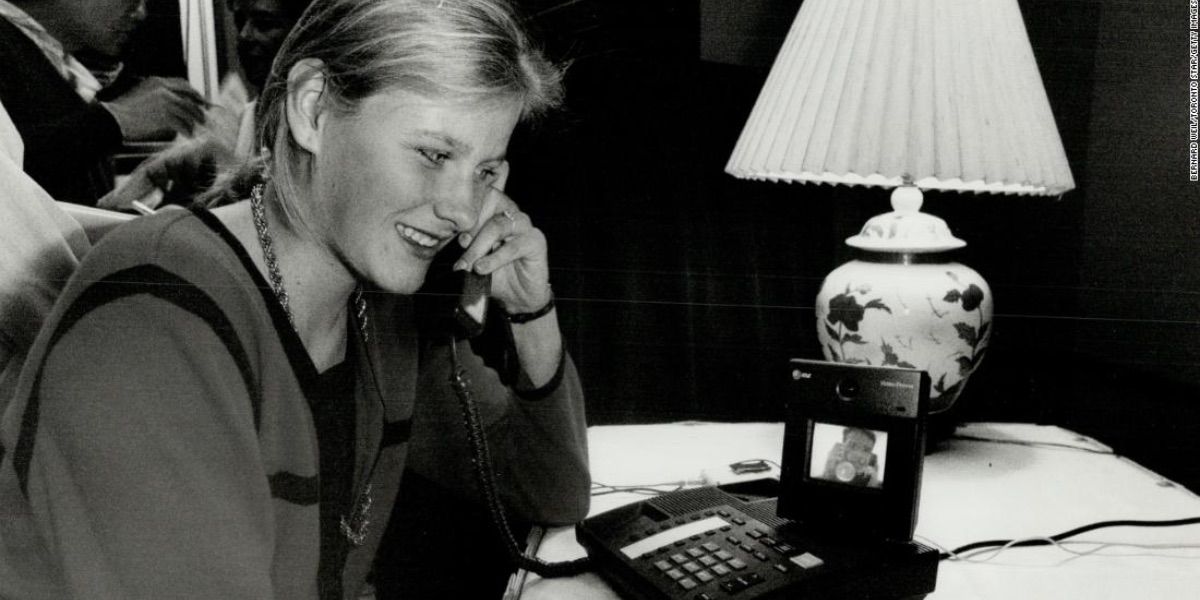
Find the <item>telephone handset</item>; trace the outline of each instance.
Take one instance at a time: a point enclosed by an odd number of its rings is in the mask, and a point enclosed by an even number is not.
[[[450,384],[459,400],[472,452],[472,466],[491,518],[499,533],[511,562],[517,567],[545,577],[559,577],[579,574],[591,568],[587,558],[551,563],[525,555],[516,539],[503,507],[495,480],[494,470],[481,418],[472,396],[469,382],[458,358],[456,341],[460,335],[452,335],[450,341],[451,371]],[[486,323],[487,303],[492,276],[466,272],[464,276],[462,291],[454,310],[454,320],[462,337],[471,338],[483,332]]]
[[[483,332],[486,322],[488,294],[491,286],[491,274],[482,275],[469,271],[464,274],[462,291],[454,310],[454,318],[464,337],[471,338],[476,336]]]

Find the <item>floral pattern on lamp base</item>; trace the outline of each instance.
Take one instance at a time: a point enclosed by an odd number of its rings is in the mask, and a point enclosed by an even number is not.
[[[993,304],[990,288],[980,275],[969,267],[955,262],[916,264],[904,264],[853,260],[837,268],[827,276],[818,295],[816,309],[818,337],[826,360],[855,364],[914,368],[928,371],[932,382],[930,412],[942,412],[954,404],[970,376],[981,362],[990,339]]]

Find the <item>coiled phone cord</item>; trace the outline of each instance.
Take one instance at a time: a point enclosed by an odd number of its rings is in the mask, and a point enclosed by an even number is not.
[[[511,561],[517,567],[546,578],[573,576],[589,570],[591,565],[588,557],[559,562],[549,562],[523,554],[507,518],[497,489],[492,462],[479,412],[471,394],[470,383],[459,361],[456,340],[451,337],[451,372],[450,383],[460,403],[472,451],[472,466],[492,520],[497,529]]]

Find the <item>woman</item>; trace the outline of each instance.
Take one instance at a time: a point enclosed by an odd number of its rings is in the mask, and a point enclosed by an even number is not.
[[[470,492],[469,450],[448,379],[450,341],[424,338],[415,326],[411,299],[439,252],[454,244],[464,249],[454,268],[491,276],[491,295],[508,317],[509,340],[518,366],[509,386],[461,341],[454,344],[486,423],[502,492],[510,509],[535,521],[568,523],[584,516],[589,498],[582,399],[575,371],[564,353],[550,290],[545,238],[502,190],[506,174],[505,148],[517,121],[551,107],[559,97],[559,73],[533,48],[503,0],[316,0],[284,44],[257,109],[261,143],[270,147],[269,176],[234,178],[250,184],[246,200],[208,211],[167,211],[120,228],[87,256],[36,340],[0,436],[6,452],[0,465],[0,597],[353,598],[361,591],[405,466],[441,483]]]

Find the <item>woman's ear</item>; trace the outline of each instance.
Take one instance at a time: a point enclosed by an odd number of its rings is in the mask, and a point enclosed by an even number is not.
[[[291,136],[296,143],[313,154],[318,154],[320,150],[321,129],[324,119],[325,102],[323,102],[325,87],[324,64],[320,59],[306,58],[298,61],[289,69],[287,80],[286,115]]]

